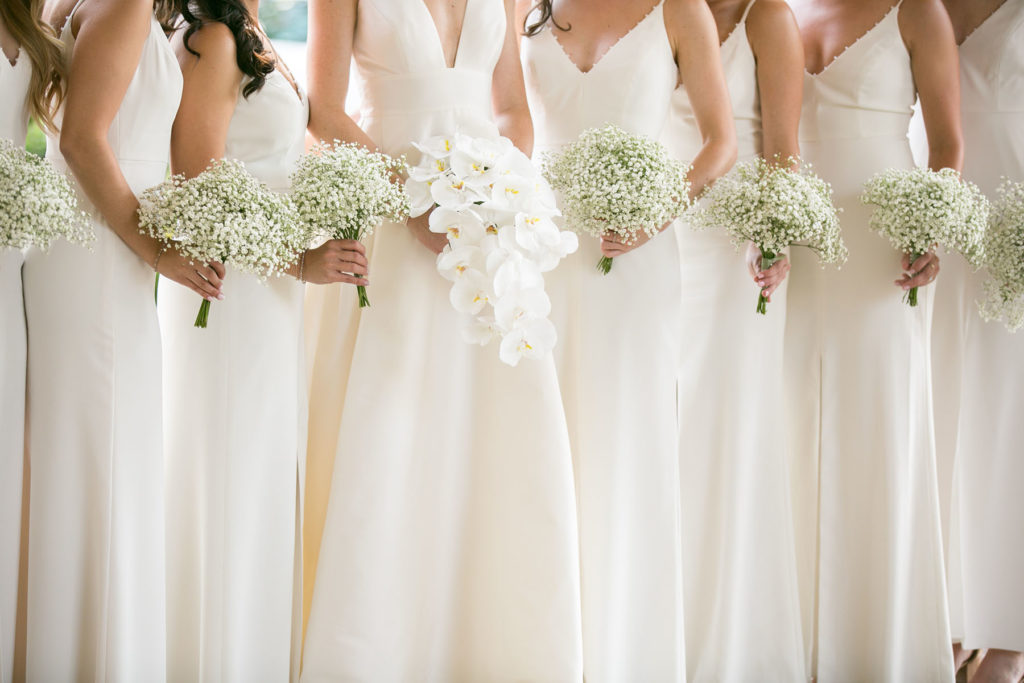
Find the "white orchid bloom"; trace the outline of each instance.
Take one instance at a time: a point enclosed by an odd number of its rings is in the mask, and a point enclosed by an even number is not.
[[[553,349],[557,340],[557,334],[554,325],[545,318],[533,318],[526,320],[523,324],[504,335],[499,348],[499,358],[508,365],[515,367],[521,358],[538,359],[543,357]]]
[[[432,159],[446,159],[451,153],[455,147],[456,141],[456,137],[450,136],[433,136],[419,143],[413,143],[414,147],[428,157]]]
[[[409,199],[410,209],[410,217],[417,217],[425,213],[436,204],[431,193],[431,182],[414,180],[411,178],[406,181],[405,188]]]
[[[486,198],[484,194],[461,178],[449,171],[431,184],[430,189],[433,200],[440,206],[459,210],[464,209]]]
[[[525,213],[518,213],[515,217],[515,235],[517,244],[528,252],[535,253],[557,249],[560,245],[560,231],[553,221],[549,217]]]
[[[486,257],[482,249],[477,246],[461,245],[447,248],[437,257],[437,267],[440,274],[450,281],[454,282],[469,273],[479,273],[482,277],[486,264]]]
[[[429,218],[429,229],[433,232],[440,234],[447,234],[451,245],[478,245],[486,233],[486,226],[473,211],[468,209],[456,210],[444,206],[440,206],[432,212]]]
[[[500,298],[494,303],[495,319],[500,329],[511,330],[522,325],[531,318],[545,318],[551,313],[551,301],[542,287],[535,287],[514,292]]]
[[[508,292],[536,287],[543,287],[543,278],[537,263],[527,257],[515,245],[515,230],[511,227],[504,227],[499,233],[497,247],[487,255],[487,271],[493,278],[495,294],[499,297],[505,296]]]
[[[479,314],[490,301],[491,297],[488,278],[482,273],[478,271],[467,271],[455,281],[450,291],[450,301],[455,310],[475,316]]]
[[[485,346],[495,339],[499,338],[501,334],[492,319],[480,317],[471,321],[462,329],[462,338],[468,343]]]

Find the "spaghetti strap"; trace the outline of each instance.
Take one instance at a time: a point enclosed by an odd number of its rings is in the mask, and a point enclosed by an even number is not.
[[[740,25],[746,22],[748,16],[751,9],[757,0],[751,0],[748,2],[739,22]]]
[[[79,9],[86,0],[77,0],[75,4],[67,16],[63,25],[61,28],[61,33],[66,30],[70,29],[75,15]]]

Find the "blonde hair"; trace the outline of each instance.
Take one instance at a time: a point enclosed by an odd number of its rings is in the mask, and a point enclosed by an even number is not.
[[[32,71],[28,96],[29,112],[40,126],[50,131],[54,131],[54,115],[63,100],[67,71],[63,46],[52,28],[41,20],[42,0],[5,0],[0,3],[0,20],[20,44],[22,55],[30,60]]]

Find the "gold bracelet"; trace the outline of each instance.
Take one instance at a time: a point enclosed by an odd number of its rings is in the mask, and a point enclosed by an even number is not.
[[[298,278],[300,282],[304,282],[304,267],[307,250],[304,250],[300,256],[299,269],[299,273]]]
[[[168,248],[166,243],[161,243],[153,263],[153,268],[154,272],[158,272],[158,265],[161,258]]]

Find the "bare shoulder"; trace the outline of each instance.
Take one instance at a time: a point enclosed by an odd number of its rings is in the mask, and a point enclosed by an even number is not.
[[[185,41],[186,29],[183,27],[176,31],[172,39],[172,44],[180,65],[184,68],[194,64],[198,61],[208,62],[210,66],[227,66],[236,64],[236,44],[234,34],[225,24],[218,22],[204,22],[199,28],[188,37],[187,46]]]
[[[153,3],[148,0],[87,0],[79,5],[75,0],[61,2],[55,15],[51,16],[52,24],[57,30],[61,30],[70,15],[72,23],[71,30],[76,37],[85,23],[100,28],[104,33],[108,32],[121,34],[125,37],[143,35],[148,31],[153,14]]]
[[[784,0],[756,0],[748,15],[746,28],[748,36],[752,42],[778,44],[791,41],[801,45],[801,38],[795,16],[788,3]]]
[[[670,35],[677,44],[686,42],[686,38],[698,36],[703,38],[705,34],[712,35],[717,46],[717,29],[713,15],[705,0],[664,0],[663,8],[666,26]]]
[[[952,24],[945,6],[942,0],[903,0],[899,8],[898,21],[901,33],[907,41],[918,38],[925,39],[937,30],[946,31],[952,29]]]

